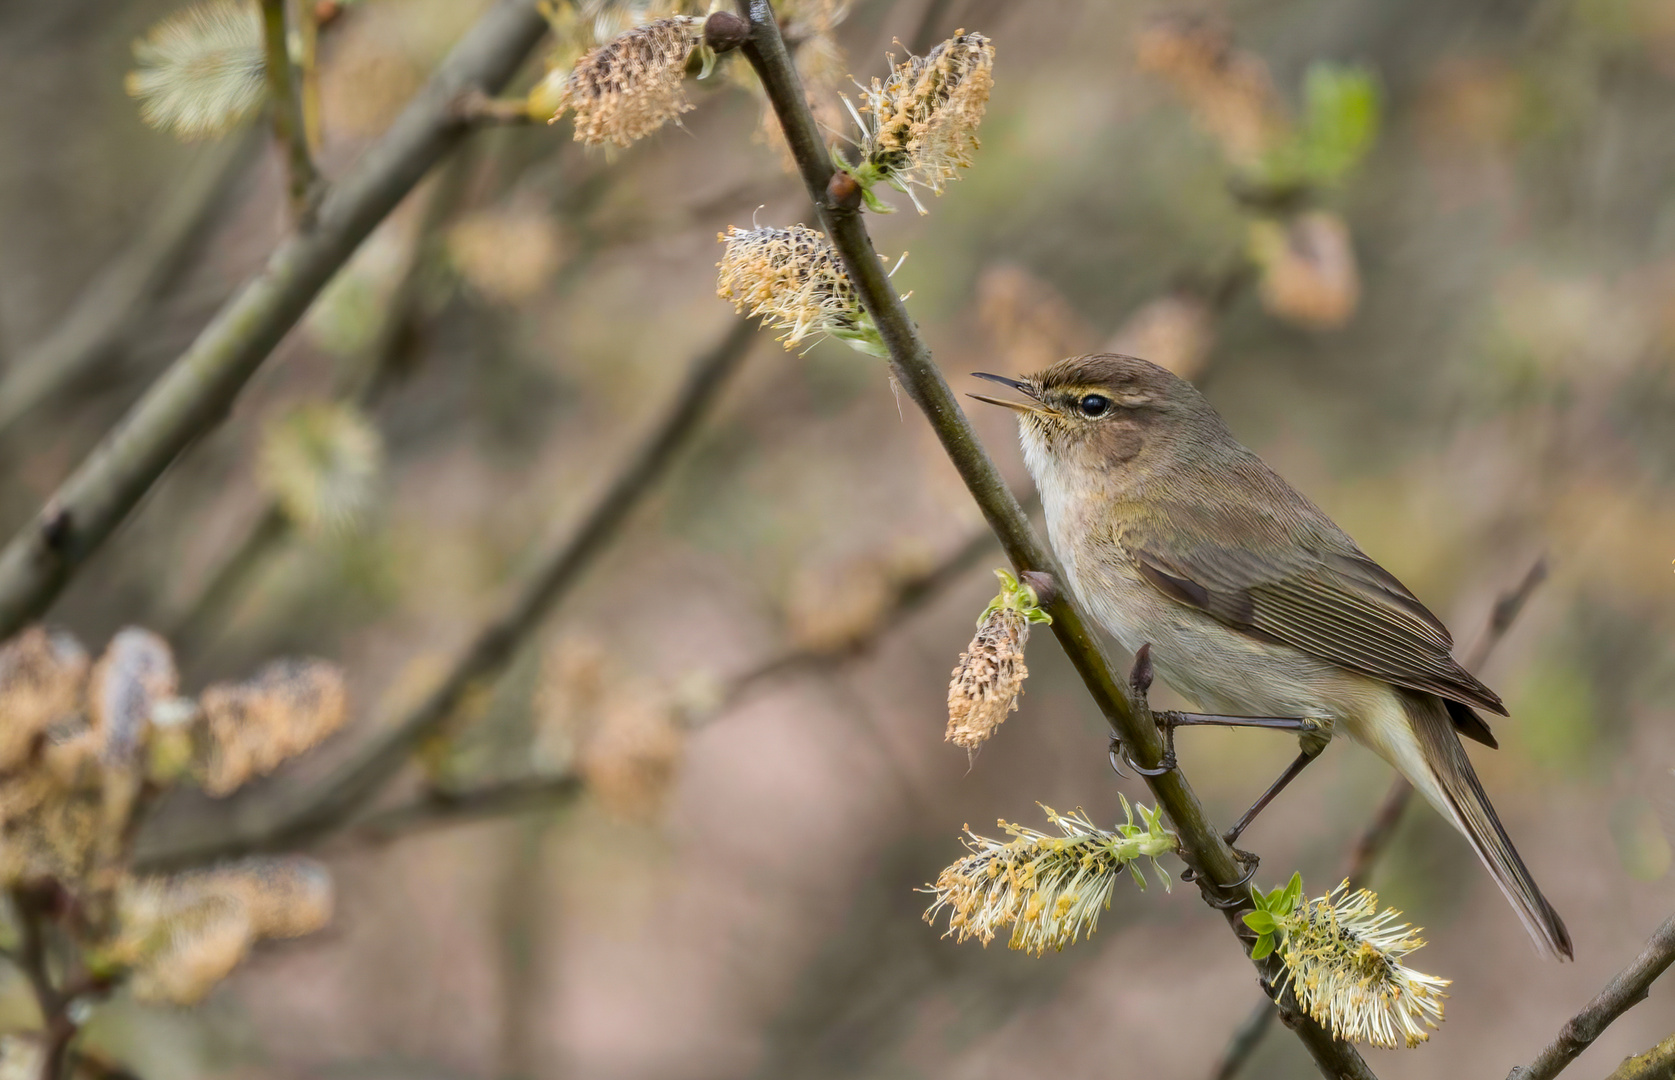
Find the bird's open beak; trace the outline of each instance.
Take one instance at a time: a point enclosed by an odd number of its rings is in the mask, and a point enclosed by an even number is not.
[[[1029,382],[983,372],[973,372],[972,376],[1013,388],[1035,401],[1039,401],[1039,390],[1035,385]],[[1041,411],[1036,403],[995,398],[976,394],[968,394],[969,397],[982,402],[1007,408],[1022,413],[1036,413]]]

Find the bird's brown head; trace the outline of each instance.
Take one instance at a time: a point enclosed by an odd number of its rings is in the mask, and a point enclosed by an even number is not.
[[[1115,354],[1098,354],[1067,358],[1026,379],[1012,379],[985,373],[976,376],[1014,388],[1022,395],[1021,401],[974,395],[979,400],[1017,411],[1025,458],[1040,488],[1059,483],[1086,490],[1089,485],[1103,487],[1118,482],[1123,475],[1135,478],[1165,470],[1186,458],[1201,458],[1232,438],[1217,413],[1189,382],[1146,360]]]

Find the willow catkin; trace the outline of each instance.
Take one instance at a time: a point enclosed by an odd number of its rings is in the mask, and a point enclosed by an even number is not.
[[[232,897],[245,906],[254,937],[262,939],[301,937],[323,929],[331,920],[335,899],[333,882],[329,870],[319,861],[302,856],[250,857],[170,879],[167,886],[185,898]]]
[[[176,697],[180,685],[172,651],[166,641],[152,631],[130,626],[116,633],[93,669],[88,688],[88,711],[92,727],[100,739],[103,758],[112,765],[131,761],[144,742],[152,713],[157,704]]]
[[[674,16],[655,20],[630,30],[585,53],[559,86],[531,95],[532,108],[550,109],[549,121],[555,120],[567,110],[574,114],[574,139],[590,145],[612,144],[624,148],[693,108],[685,95],[683,86],[688,58],[702,44],[704,20],[693,16]],[[555,71],[542,86],[559,81]]]
[[[126,92],[139,100],[142,120],[150,126],[167,129],[188,140],[220,135],[260,107],[266,96],[266,59],[260,13],[252,0],[212,0],[177,12],[156,24],[132,47],[138,66],[126,77]]]
[[[200,701],[206,724],[208,757],[204,764],[204,790],[214,796],[226,795],[254,777],[267,774],[287,760],[311,748],[338,729],[347,719],[347,693],[343,675],[336,666],[320,660],[285,660],[271,663],[246,683],[213,685],[203,692]]]
[[[69,634],[50,632],[39,626],[31,626],[0,646],[0,770],[12,770],[23,762],[46,730],[57,722],[74,716],[81,709],[89,668],[89,656]]]
[[[1259,58],[1237,49],[1226,26],[1210,17],[1194,14],[1170,13],[1151,19],[1136,37],[1139,67],[1164,77],[1183,95],[1201,125],[1219,142],[1227,159],[1239,167],[1254,167],[1287,132],[1288,124],[1265,65]]]
[[[136,1001],[185,1006],[197,1004],[243,960],[256,939],[247,907],[235,896],[215,895],[199,898],[181,907],[165,894],[151,924],[140,935],[144,949],[127,982]]]
[[[1311,211],[1282,221],[1260,220],[1251,222],[1249,245],[1252,258],[1262,271],[1259,294],[1264,307],[1274,315],[1308,328],[1326,330],[1344,326],[1358,306],[1360,282],[1348,226],[1339,215],[1326,211]]]
[[[862,139],[860,177],[891,180],[905,191],[912,184],[940,194],[959,169],[969,167],[980,144],[975,132],[983,117],[992,86],[995,47],[983,34],[962,32],[936,46],[925,57],[911,57],[894,67],[886,81],[875,80],[864,91],[864,111],[872,113]]]
[[[947,740],[972,752],[983,744],[1017,706],[1028,671],[1024,661],[1024,649],[1028,639],[1030,623],[1024,612],[999,605],[989,612],[953,672],[947,695],[948,715]]]
[[[878,337],[859,301],[859,297],[825,234],[800,224],[786,228],[758,227],[747,230],[735,226],[717,237],[725,245],[719,268],[717,296],[732,302],[738,311],[765,318],[772,327],[785,331],[781,339],[787,350],[812,337],[831,335],[853,343],[870,343]]]

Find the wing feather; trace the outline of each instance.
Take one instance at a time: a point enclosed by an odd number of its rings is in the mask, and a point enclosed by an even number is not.
[[[1281,642],[1319,658],[1400,686],[1505,715],[1499,696],[1459,665],[1452,655],[1452,638],[1444,625],[1401,582],[1364,554],[1318,510],[1287,488],[1307,514],[1297,513],[1308,543],[1296,544],[1297,529],[1250,512],[1222,511],[1200,505],[1167,516],[1173,528],[1167,533],[1132,522],[1119,541],[1144,578],[1175,601],[1197,609],[1248,635]],[[1494,745],[1487,728],[1468,708],[1460,710],[1477,723],[1460,723],[1461,733]],[[1278,532],[1290,542],[1275,544],[1230,544],[1209,538],[1227,536],[1266,540]],[[1282,555],[1261,554],[1264,548],[1282,550]]]

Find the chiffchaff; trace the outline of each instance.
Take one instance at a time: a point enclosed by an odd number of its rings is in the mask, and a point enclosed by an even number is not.
[[[1025,459],[1043,500],[1050,539],[1073,593],[1100,624],[1131,651],[1149,644],[1154,669],[1183,695],[1215,713],[1300,718],[1318,722],[1328,737],[1337,727],[1384,758],[1464,834],[1537,943],[1550,955],[1573,955],[1565,924],[1541,893],[1496,816],[1457,735],[1496,745],[1474,706],[1506,715],[1499,697],[1455,661],[1449,631],[1398,580],[1365,555],[1348,535],[1235,439],[1219,415],[1188,382],[1145,360],[1106,354],[1069,358],[1024,381],[982,375],[1021,391],[1025,401],[980,398],[1018,412]],[[1305,735],[1303,763],[1325,744]]]

